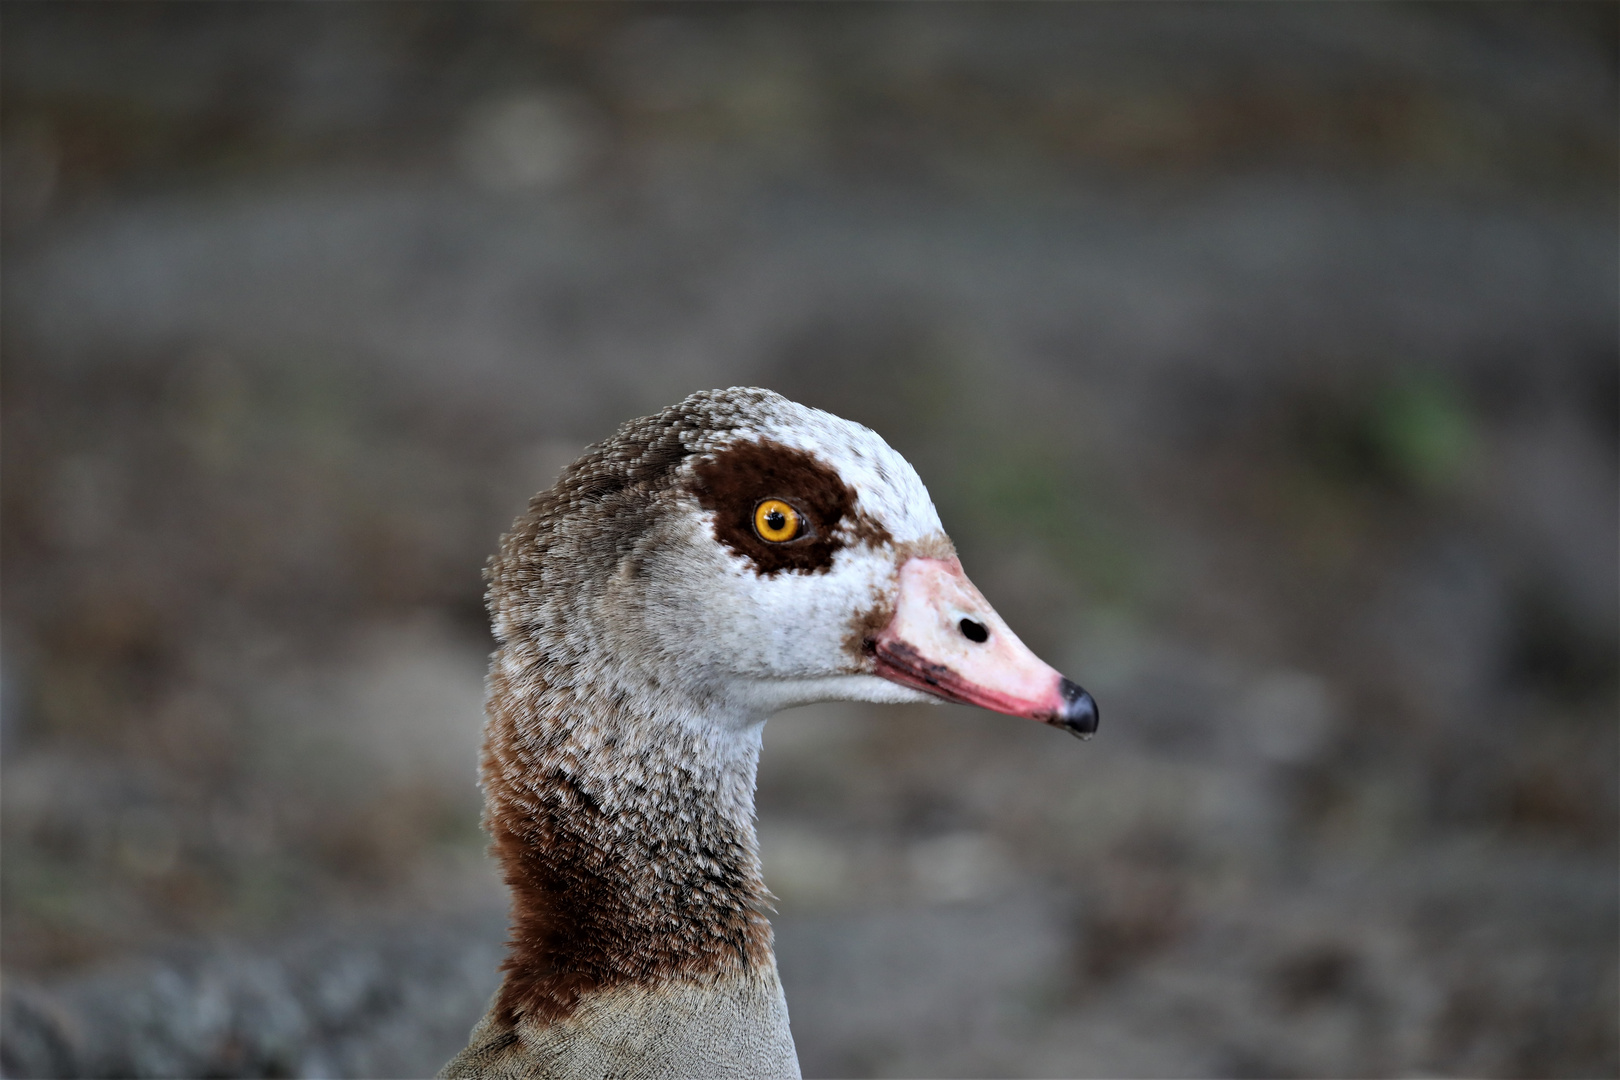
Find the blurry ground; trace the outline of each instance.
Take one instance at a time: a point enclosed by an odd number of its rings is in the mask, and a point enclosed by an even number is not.
[[[1612,5],[795,7],[7,5],[4,10],[3,860],[5,1075],[427,1075],[457,1048],[495,982],[504,900],[483,856],[473,776],[486,650],[478,571],[505,524],[586,443],[697,388],[756,382],[873,425],[920,468],[975,580],[1026,640],[1097,694],[1105,719],[1093,742],[961,709],[812,707],[770,722],[760,783],[761,832],[795,1034],[807,1075],[1615,1075],[1617,1050],[1617,701],[1616,10]]]

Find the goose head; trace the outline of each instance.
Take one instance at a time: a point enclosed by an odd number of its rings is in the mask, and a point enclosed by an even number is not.
[[[536,497],[492,564],[490,601],[497,639],[522,648],[510,674],[543,662],[553,683],[587,679],[596,693],[636,700],[642,717],[697,720],[717,729],[748,729],[783,707],[833,699],[888,703],[955,701],[1052,724],[1085,738],[1097,728],[1098,710],[1089,693],[1034,656],[966,576],[924,485],[912,466],[871,429],[761,389],[734,388],[695,394],[656,416],[630,422],[571,466],[554,489]]]
[[[491,561],[488,600],[498,646],[490,667],[484,759],[485,822],[513,896],[513,928],[504,984],[458,1075],[489,1075],[485,1054],[532,1053],[523,1073],[694,1075],[712,1072],[703,1047],[768,1037],[774,1051],[747,1059],[742,1075],[796,1075],[781,989],[776,977],[754,826],[754,782],[764,719],[782,707],[830,699],[882,702],[965,701],[1089,735],[1098,720],[1093,699],[1027,650],[965,575],[920,478],[905,460],[867,428],[755,388],[694,394],[657,415],[628,422],[567,469],[554,487],[534,497]],[[661,1056],[657,1070],[635,1049],[607,1064],[575,1054],[627,1025],[681,1031],[695,1058]],[[697,1015],[749,1017],[734,1039],[687,1022]]]

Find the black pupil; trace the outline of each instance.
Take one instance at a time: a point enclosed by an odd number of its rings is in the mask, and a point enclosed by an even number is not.
[[[778,532],[784,530],[787,524],[787,518],[781,510],[775,509],[767,511],[766,518],[767,528],[773,532]]]
[[[959,623],[959,629],[968,639],[976,643],[983,643],[989,638],[988,630],[984,625],[969,618],[962,618]]]

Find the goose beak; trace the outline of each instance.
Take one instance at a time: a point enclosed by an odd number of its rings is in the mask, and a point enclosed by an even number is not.
[[[1050,723],[1085,739],[1096,731],[1100,712],[1092,696],[1034,655],[1013,633],[966,576],[957,559],[910,558],[901,566],[895,615],[873,642],[878,675],[947,700]]]

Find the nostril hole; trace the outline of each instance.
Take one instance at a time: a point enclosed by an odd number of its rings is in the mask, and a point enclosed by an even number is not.
[[[959,628],[962,634],[970,640],[976,643],[982,643],[988,640],[989,634],[988,629],[981,623],[965,617],[959,621]]]

